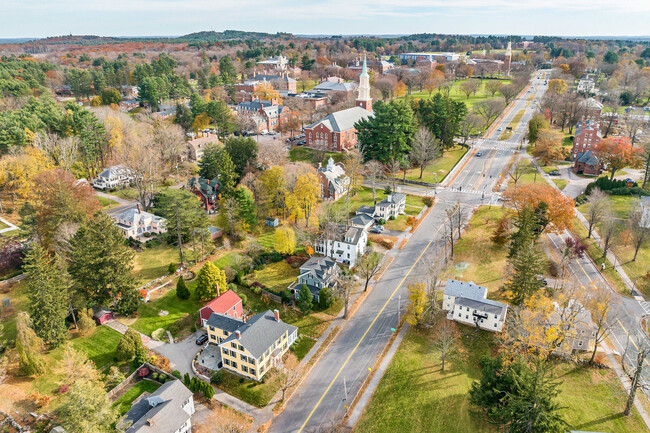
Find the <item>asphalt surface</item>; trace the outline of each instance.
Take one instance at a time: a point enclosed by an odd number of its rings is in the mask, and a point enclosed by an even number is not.
[[[354,315],[344,325],[339,335],[312,370],[301,386],[292,396],[285,409],[273,422],[269,432],[317,432],[330,427],[346,414],[346,406],[359,391],[374,364],[386,346],[398,321],[398,307],[404,314],[407,297],[408,282],[418,281],[418,276],[424,275],[427,262],[441,259],[445,243],[442,232],[445,219],[445,210],[459,202],[470,211],[480,205],[498,202],[499,194],[492,191],[503,169],[510,161],[521,143],[528,122],[545,90],[543,80],[538,80],[536,74],[531,83],[531,92],[524,92],[521,98],[512,102],[506,112],[485,138],[476,142],[439,189],[427,191],[419,195],[435,195],[436,203],[403,249],[398,252],[394,260]],[[525,114],[507,141],[497,141],[500,135],[513,118],[521,110],[525,110]],[[481,158],[474,155],[479,149],[482,153]],[[532,94],[536,97],[534,101],[527,101]]]

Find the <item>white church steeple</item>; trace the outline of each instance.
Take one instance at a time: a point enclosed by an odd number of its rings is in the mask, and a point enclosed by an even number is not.
[[[367,66],[366,55],[364,55],[362,70],[359,80],[358,97],[355,102],[356,102],[356,106],[361,107],[369,111],[372,111],[372,99],[370,96],[370,90],[369,75],[367,70]]]

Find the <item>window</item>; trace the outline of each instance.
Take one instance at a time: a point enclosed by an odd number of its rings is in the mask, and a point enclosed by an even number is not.
[[[250,374],[254,376],[256,375],[255,370],[256,369],[251,369],[253,368],[249,369]]]
[[[242,345],[239,345],[238,347],[240,351],[243,351],[244,349]]]
[[[236,348],[237,348],[237,344],[235,342],[231,342],[231,347]]]
[[[242,366],[242,371],[248,373],[248,368],[246,366]]]
[[[246,355],[240,354],[240,356],[241,360],[245,361],[247,360],[247,356]]]
[[[237,368],[237,363],[234,361],[232,361],[231,364],[233,368]]]
[[[465,318],[468,319],[468,315],[466,315]]]
[[[583,345],[583,341],[581,339],[578,343],[578,346],[582,346]]]
[[[227,331],[223,331],[225,336],[228,336],[229,334],[229,332]]]
[[[497,323],[494,323],[494,327],[496,328],[497,327]]]
[[[224,359],[223,361],[225,365],[230,365],[230,361],[228,359]]]
[[[496,314],[494,315],[495,317],[493,318],[498,319],[498,317]]]
[[[210,339],[212,340],[216,340],[216,338],[214,334],[210,334]]]

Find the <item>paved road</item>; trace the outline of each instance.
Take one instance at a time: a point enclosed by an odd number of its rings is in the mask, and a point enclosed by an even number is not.
[[[286,408],[273,422],[270,432],[317,432],[339,421],[345,414],[345,405],[357,394],[373,366],[387,344],[398,321],[398,306],[404,313],[407,296],[406,285],[424,274],[425,263],[440,256],[439,252],[444,248],[442,232],[446,209],[460,201],[466,207],[472,209],[491,200],[498,200],[498,195],[491,192],[502,170],[508,163],[517,149],[525,130],[525,126],[532,115],[534,103],[526,100],[532,93],[538,101],[544,91],[543,82],[534,78],[531,84],[531,92],[512,102],[506,113],[496,124],[484,140],[479,140],[474,147],[450,174],[444,186],[434,191],[436,203],[404,248],[396,255],[394,260],[356,313],[343,327],[340,334],[289,401]],[[508,141],[497,141],[501,133],[497,128],[505,129],[519,110],[526,110],[521,122]],[[484,154],[480,157],[473,156],[478,149]]]

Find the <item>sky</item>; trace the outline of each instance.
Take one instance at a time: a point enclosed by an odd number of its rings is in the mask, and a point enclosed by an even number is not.
[[[206,30],[222,31],[227,29],[268,32],[289,32],[295,34],[401,34],[424,33],[549,35],[576,36],[650,36],[650,0],[358,0],[0,0],[0,38],[40,37],[76,34],[111,36],[164,36],[179,35]]]

